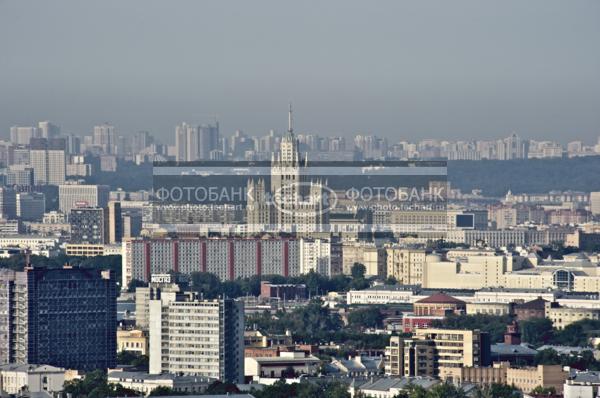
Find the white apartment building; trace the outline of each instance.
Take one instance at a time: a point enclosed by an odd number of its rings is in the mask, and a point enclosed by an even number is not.
[[[330,277],[332,276],[331,261],[331,246],[330,242],[322,239],[300,239],[300,273],[305,274],[311,271]]]
[[[244,302],[229,299],[221,300],[200,300],[189,293],[186,295],[166,294],[163,298],[149,301],[149,331],[150,357],[149,372],[153,374],[170,373],[206,377],[242,384],[244,376]]]

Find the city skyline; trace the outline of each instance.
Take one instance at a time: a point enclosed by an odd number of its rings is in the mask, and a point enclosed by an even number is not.
[[[424,138],[487,139],[515,132],[527,138],[561,140],[566,136],[591,141],[600,133],[600,120],[596,110],[600,101],[600,59],[593,40],[600,32],[597,2],[503,2],[490,7],[474,2],[397,2],[380,4],[377,8],[352,2],[283,5],[277,2],[238,3],[236,7],[214,3],[186,3],[184,8],[144,2],[105,2],[84,7],[72,0],[41,4],[25,1],[0,3],[0,66],[6,78],[0,98],[0,133],[5,136],[11,125],[28,125],[34,120],[55,120],[68,133],[85,134],[102,121],[110,121],[124,134],[146,129],[163,140],[171,136],[175,125],[181,122],[206,123],[218,118],[225,133],[241,129],[251,136],[276,128],[284,132],[283,105],[292,99],[299,115],[298,130],[317,134],[350,136],[359,132],[385,137],[415,140]],[[28,30],[17,28],[26,19]]]

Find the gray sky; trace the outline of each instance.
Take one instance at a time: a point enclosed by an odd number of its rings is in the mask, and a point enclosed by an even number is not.
[[[286,126],[288,100],[294,103],[297,132],[348,135],[363,131],[395,139],[446,138],[491,138],[514,131],[531,138],[596,140],[600,133],[600,2],[595,0],[520,0],[308,1],[216,0],[164,1],[130,0],[90,1],[0,0],[0,133],[7,137],[10,125],[30,125],[39,120],[52,119],[66,131],[86,135],[94,124],[111,121],[122,134],[144,129],[171,141],[175,124],[184,121],[195,123],[210,122],[216,114],[226,135],[239,128],[250,134],[262,134],[272,127],[282,131]]]

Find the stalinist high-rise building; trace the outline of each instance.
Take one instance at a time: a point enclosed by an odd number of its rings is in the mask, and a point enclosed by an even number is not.
[[[293,130],[292,108],[290,103],[288,118],[288,130],[286,135],[282,138],[279,151],[272,155],[271,167],[270,190],[268,190],[263,179],[257,181],[249,180],[248,185],[247,224],[265,224],[285,232],[318,232],[326,221],[327,215],[326,209],[328,204],[323,181],[307,178],[307,157],[302,158],[299,153],[298,142]],[[271,200],[265,203],[269,195]],[[270,191],[270,195],[266,194]]]

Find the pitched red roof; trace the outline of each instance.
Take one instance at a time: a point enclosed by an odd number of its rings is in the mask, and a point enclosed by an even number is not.
[[[428,297],[421,299],[415,303],[434,304],[467,304],[463,301],[448,295],[442,292],[438,292]]]

